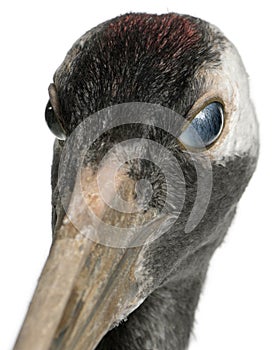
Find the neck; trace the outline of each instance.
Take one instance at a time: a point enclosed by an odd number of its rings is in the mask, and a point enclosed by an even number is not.
[[[177,349],[182,350],[187,348],[189,338],[193,323],[195,310],[199,297],[205,274],[203,273],[196,276],[185,279],[172,282],[156,290],[146,299],[144,303],[129,316],[128,320],[112,330],[104,337],[96,349],[98,350],[161,350],[159,349],[170,350]]]
[[[205,279],[210,259],[218,245],[222,242],[226,229],[223,227],[221,234],[215,240],[202,245],[193,253],[189,255],[176,266],[175,266],[162,286],[153,291],[145,301],[132,313],[128,316],[128,320],[123,322],[106,334],[96,349],[97,350],[172,350],[176,349],[181,350],[187,349],[194,320],[195,311],[199,298],[202,286]]]

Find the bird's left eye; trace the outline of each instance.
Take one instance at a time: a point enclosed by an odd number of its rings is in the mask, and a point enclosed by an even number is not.
[[[48,126],[51,131],[57,138],[61,140],[65,140],[66,138],[66,133],[58,117],[55,113],[51,103],[49,99],[45,111],[45,118]]]
[[[218,139],[222,131],[224,122],[224,116],[223,107],[221,103],[217,102],[213,102],[209,104],[198,113],[182,133],[178,139],[186,146],[194,148],[203,148],[210,145]]]

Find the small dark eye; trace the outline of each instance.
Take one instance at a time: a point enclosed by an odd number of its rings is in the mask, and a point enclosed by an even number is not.
[[[48,126],[51,131],[57,138],[61,140],[65,140],[66,138],[66,134],[64,129],[61,124],[61,123],[56,115],[52,106],[50,100],[49,100],[46,107],[45,112],[45,118]]]
[[[210,145],[218,139],[222,131],[224,123],[224,116],[223,107],[221,103],[217,102],[212,102],[200,111],[192,120],[186,129],[182,133],[179,138],[182,143],[186,146],[194,148],[203,148]]]

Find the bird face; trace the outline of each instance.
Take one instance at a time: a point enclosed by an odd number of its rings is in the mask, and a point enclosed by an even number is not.
[[[54,75],[54,83],[49,86],[50,100],[46,108],[46,121],[56,137],[52,170],[53,244],[27,317],[17,342],[17,349],[94,349],[107,332],[129,316],[153,292],[169,283],[195,277],[203,281],[211,255],[224,237],[235,212],[236,206],[255,168],[258,151],[258,130],[253,107],[249,97],[247,76],[240,58],[235,48],[216,27],[196,18],[174,14],[161,15],[127,14],[104,23],[86,33],[75,43]]]

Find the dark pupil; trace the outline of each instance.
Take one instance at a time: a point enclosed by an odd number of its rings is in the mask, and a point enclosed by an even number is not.
[[[53,108],[50,101],[48,101],[46,108],[45,114],[45,118],[48,125],[51,130],[51,125],[55,123],[54,122],[55,117]]]
[[[46,107],[45,114],[45,118],[48,126],[51,131],[57,138],[61,139],[65,139],[65,134],[63,129],[60,123],[55,114],[52,106],[50,100],[49,100]]]

